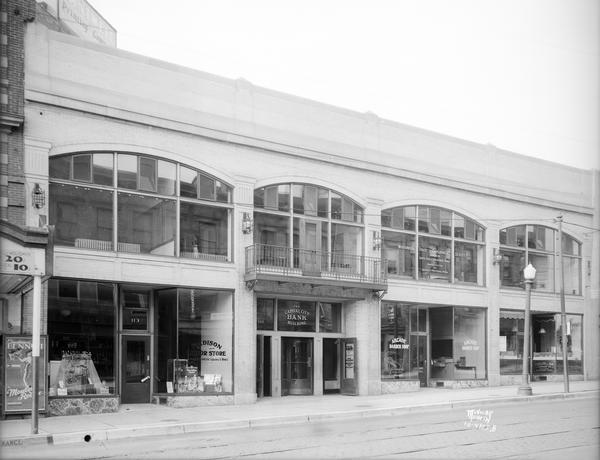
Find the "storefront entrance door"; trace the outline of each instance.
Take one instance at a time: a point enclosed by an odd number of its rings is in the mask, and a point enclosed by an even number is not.
[[[282,395],[308,395],[313,394],[313,339],[307,338],[298,338],[284,337],[282,340]]]
[[[150,336],[122,335],[122,342],[121,373],[121,402],[125,404],[130,403],[150,403],[151,382],[150,373]]]

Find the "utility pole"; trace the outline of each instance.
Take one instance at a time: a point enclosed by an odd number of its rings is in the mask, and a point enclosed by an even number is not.
[[[563,368],[564,390],[565,393],[569,393],[568,362],[567,339],[567,332],[566,328],[567,323],[565,306],[564,283],[563,251],[562,215],[559,215],[556,220],[558,221],[558,248],[559,252],[560,294],[561,318],[561,334],[562,348]]]

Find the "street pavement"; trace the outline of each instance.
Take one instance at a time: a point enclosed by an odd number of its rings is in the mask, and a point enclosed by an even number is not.
[[[533,401],[557,400],[598,396],[599,381],[570,381],[570,393],[563,393],[563,382],[532,382],[533,396],[517,396],[518,386],[485,387],[462,389],[423,388],[418,391],[391,395],[361,396],[326,395],[322,396],[302,396],[278,398],[263,398],[256,403],[247,405],[174,408],[162,405],[145,404],[137,405],[122,405],[117,413],[52,417],[40,417],[38,434],[31,434],[31,419],[12,419],[0,421],[1,454],[30,445],[61,444],[178,434],[228,429],[261,427],[373,417],[400,415],[412,412],[436,411],[459,407],[472,408],[480,404],[527,403]]]

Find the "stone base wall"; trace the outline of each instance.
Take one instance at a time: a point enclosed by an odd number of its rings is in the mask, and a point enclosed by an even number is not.
[[[227,405],[234,405],[234,395],[216,395],[214,396],[154,396],[153,399],[155,404],[164,404],[171,407],[177,408],[210,406]]]
[[[418,391],[420,387],[420,382],[417,380],[408,380],[404,381],[381,381],[381,394],[392,394],[410,392],[414,391]]]
[[[83,398],[49,398],[48,403],[47,416],[79,415],[90,414],[110,413],[117,412],[119,407],[119,397],[105,397]]]
[[[534,375],[531,377],[531,381],[538,381],[559,382],[563,382],[564,380],[562,374],[549,374],[547,375]],[[583,381],[584,377],[582,374],[574,375],[569,374],[568,378],[570,382],[571,381]]]
[[[531,375],[531,382],[539,381],[558,382],[563,382],[563,374],[549,374],[547,375]],[[500,385],[520,385],[522,381],[522,374],[512,374],[510,375],[501,375],[500,380]],[[569,381],[583,381],[585,377],[581,374],[576,375],[569,375]]]
[[[429,387],[438,388],[444,388],[457,389],[466,388],[481,387],[485,387],[489,386],[488,380],[429,380]]]

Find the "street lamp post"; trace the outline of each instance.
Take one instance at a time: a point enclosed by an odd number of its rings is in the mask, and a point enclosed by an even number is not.
[[[524,316],[524,332],[523,355],[522,383],[518,390],[518,395],[528,396],[532,394],[532,389],[529,382],[529,362],[530,326],[530,313],[531,289],[535,276],[536,270],[530,262],[524,270],[524,275],[526,295],[525,311]]]

